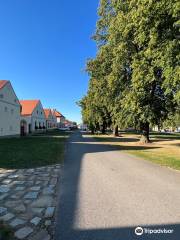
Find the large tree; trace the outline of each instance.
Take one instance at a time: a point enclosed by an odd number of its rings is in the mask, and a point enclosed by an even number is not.
[[[141,142],[149,142],[149,133],[150,125],[160,125],[179,110],[180,100],[179,62],[180,58],[179,51],[179,24],[178,20],[179,2],[176,0],[161,0],[157,1],[149,0],[101,0],[99,11],[100,17],[97,24],[97,30],[94,39],[96,40],[99,47],[96,58],[91,61],[88,70],[91,78],[90,82],[95,80],[97,84],[90,84],[89,91],[94,93],[91,97],[97,96],[96,101],[99,99],[98,106],[98,110],[104,107],[108,110],[104,112],[104,119],[106,114],[110,115],[112,123],[116,126],[118,125],[124,127],[133,126],[140,129],[142,133]]]
[[[178,1],[152,1],[148,0],[140,1],[132,0],[130,1],[120,1],[119,5],[116,1],[115,9],[118,13],[111,23],[109,33],[109,44],[113,46],[114,52],[116,59],[114,66],[114,73],[119,75],[119,71],[122,74],[121,83],[123,91],[121,94],[121,110],[119,114],[119,119],[120,123],[126,126],[133,125],[140,128],[142,132],[142,142],[149,142],[149,125],[158,125],[168,118],[170,112],[173,115],[179,106],[178,104],[180,84],[179,79],[179,52],[177,20],[178,21],[177,7]]]

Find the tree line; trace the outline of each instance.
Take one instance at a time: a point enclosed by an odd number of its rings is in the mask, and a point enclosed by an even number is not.
[[[180,72],[179,63],[180,59],[179,46],[180,33],[179,32],[180,22],[179,18],[180,2],[177,0],[101,0],[98,11],[99,18],[97,22],[96,31],[93,37],[97,44],[97,53],[95,58],[88,60],[86,69],[90,77],[88,91],[86,95],[80,100],[79,104],[82,109],[83,123],[87,123],[93,134],[97,129],[104,133],[108,127],[113,128],[115,135],[118,135],[118,129],[130,127],[140,130],[142,134],[141,141],[145,142],[149,142],[149,132],[151,127],[156,125],[160,127],[166,122],[172,123],[179,119],[180,113]]]

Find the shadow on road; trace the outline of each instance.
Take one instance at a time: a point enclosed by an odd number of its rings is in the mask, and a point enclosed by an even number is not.
[[[82,138],[81,133],[76,133],[71,136],[67,145],[67,147],[63,175],[60,187],[60,203],[57,216],[56,234],[55,237],[56,240],[132,240],[136,239],[171,240],[178,240],[180,235],[180,224],[167,225],[159,226],[161,225],[147,226],[144,227],[148,228],[155,229],[160,228],[173,229],[175,233],[171,234],[144,234],[141,236],[137,236],[134,232],[136,226],[132,226],[113,228],[91,229],[75,229],[74,225],[75,219],[78,203],[78,196],[80,176],[81,173],[83,156],[88,153],[92,153],[114,151],[121,150],[122,146],[112,146],[100,143],[96,144],[95,140],[91,138]],[[141,146],[137,149],[145,149],[148,147]],[[131,146],[132,150],[135,150],[135,147]],[[123,148],[124,151],[124,145]]]
[[[135,230],[137,226],[125,227],[101,229],[76,230],[72,230],[70,237],[71,238],[61,238],[62,240],[66,239],[67,240],[75,240],[73,239],[80,240],[179,240],[180,233],[179,228],[180,228],[180,224],[170,225],[172,224],[169,224],[165,225],[151,225],[141,226],[143,230],[143,234],[141,235],[137,235],[135,234]],[[159,232],[165,230],[170,232],[168,233],[153,233],[152,230],[159,231]]]

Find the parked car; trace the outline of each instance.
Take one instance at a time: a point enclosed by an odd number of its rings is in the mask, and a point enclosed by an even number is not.
[[[70,131],[71,130],[70,127],[62,127],[64,128],[59,128],[60,131]]]

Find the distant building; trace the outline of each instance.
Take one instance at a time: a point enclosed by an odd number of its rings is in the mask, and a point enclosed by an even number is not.
[[[72,127],[72,122],[67,119],[66,118],[64,122],[65,126],[66,127]]]
[[[46,129],[51,129],[55,127],[56,126],[55,123],[56,125],[55,119],[51,110],[52,109],[44,109],[45,114],[46,118]]]
[[[40,100],[21,100],[20,103],[22,107],[21,116],[21,135],[26,135],[26,134],[40,130],[45,130],[46,128],[46,118],[44,110]]]
[[[83,123],[82,123],[78,125],[78,128],[81,130],[86,130],[84,131],[88,130],[88,125]]]
[[[65,127],[67,127],[73,129],[77,129],[78,127],[76,122],[71,121],[67,119],[64,121]]]
[[[62,128],[65,127],[65,118],[60,112],[55,109],[53,111],[54,115],[56,118],[57,126],[58,128]]]
[[[21,106],[19,101],[16,95],[10,82],[11,81],[4,80],[0,80],[0,136],[7,136],[16,135],[20,135],[20,114]]]

